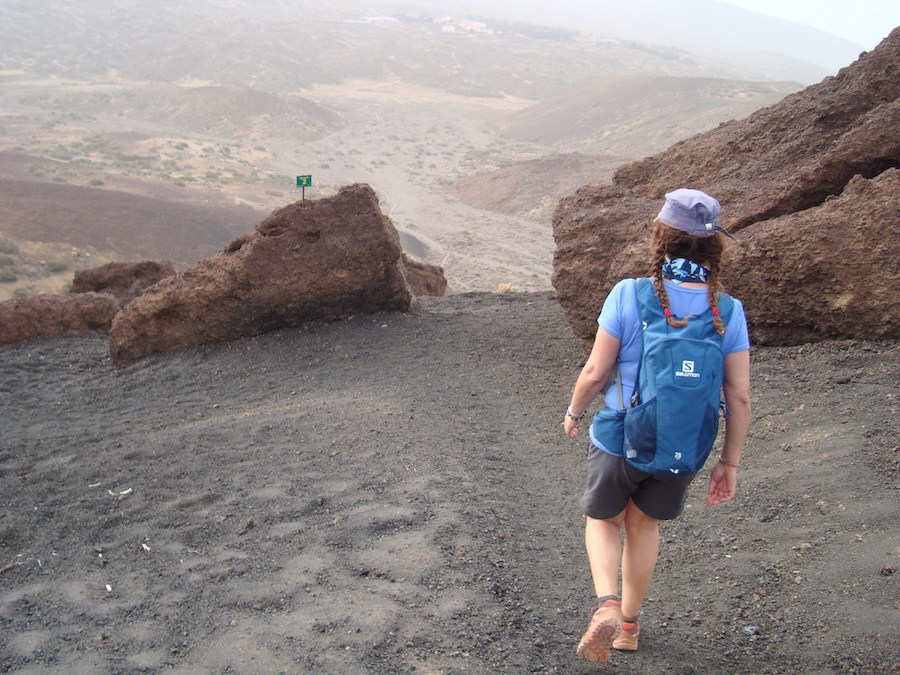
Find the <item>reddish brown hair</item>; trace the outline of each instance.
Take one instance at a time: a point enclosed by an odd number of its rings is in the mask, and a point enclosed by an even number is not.
[[[682,257],[709,268],[709,305],[714,311],[714,325],[719,334],[724,334],[725,327],[717,311],[718,305],[718,293],[721,289],[720,274],[725,246],[724,235],[717,233],[708,237],[696,237],[656,220],[653,224],[650,259],[650,273],[658,296],[664,310],[669,309],[669,301],[663,280],[661,269],[667,258],[677,258]],[[687,326],[687,318],[677,319],[672,315],[666,319],[670,325],[677,328]]]

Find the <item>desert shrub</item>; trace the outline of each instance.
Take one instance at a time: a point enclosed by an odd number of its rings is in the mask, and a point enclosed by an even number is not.
[[[514,284],[508,283],[500,283],[498,286],[498,293],[509,293],[517,291],[519,289]]]
[[[18,245],[8,239],[4,237],[0,236],[0,253],[11,254],[19,254],[19,249]]]
[[[28,288],[16,288],[13,292],[13,298],[22,298],[30,296],[34,294]]]
[[[105,185],[105,181],[101,179],[93,179],[89,181],[89,185],[92,186],[97,187]]]
[[[18,278],[16,272],[10,268],[4,267],[0,269],[0,283],[9,283],[17,281]]]
[[[67,271],[69,266],[67,262],[63,260],[54,260],[46,263],[46,268],[52,273],[57,273]]]
[[[11,256],[3,254],[0,254],[0,267],[12,267],[14,264],[14,258]]]
[[[63,146],[57,146],[57,147],[49,151],[48,154],[51,157],[58,160],[67,161],[71,160],[73,157],[71,153],[68,149]]]

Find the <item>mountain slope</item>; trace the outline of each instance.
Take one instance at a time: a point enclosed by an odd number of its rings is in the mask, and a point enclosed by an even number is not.
[[[578,88],[510,114],[496,123],[496,128],[502,133],[516,139],[549,145],[565,150],[635,157],[641,157],[659,152],[678,141],[714,127],[724,120],[742,118],[802,88],[800,84],[789,82],[766,83],[699,78],[648,76],[613,79]]]

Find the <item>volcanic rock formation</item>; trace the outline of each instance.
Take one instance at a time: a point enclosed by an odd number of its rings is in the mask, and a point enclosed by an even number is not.
[[[427,296],[440,297],[445,294],[448,284],[442,267],[427,263],[404,252],[403,261],[406,278],[412,292],[417,296]]]
[[[89,332],[107,333],[119,307],[113,295],[90,292],[67,296],[55,295],[40,295],[13,299],[0,303],[0,344],[9,344],[25,340],[48,337],[60,334],[75,334]]]
[[[149,287],[166,277],[174,275],[176,271],[174,265],[168,261],[145,261],[136,263],[112,262],[92,269],[76,271],[70,293],[74,294],[87,292],[108,293],[114,296],[121,308],[140,295]]]
[[[650,222],[662,206],[665,193],[679,187],[701,188],[723,202],[722,223],[738,237],[742,245],[732,247],[723,280],[726,288],[743,300],[754,344],[792,344],[829,338],[900,338],[900,295],[896,291],[900,277],[900,169],[900,31],[898,27],[874,50],[834,75],[740,121],[733,121],[679,143],[660,154],[621,168],[607,187],[585,187],[560,202],[553,218],[555,244],[553,283],[569,323],[587,347],[594,340],[597,314],[608,291],[621,277],[646,275]]]
[[[368,185],[358,184],[345,187],[334,197],[286,206],[228,245],[221,253],[158,283],[125,307],[116,317],[111,328],[110,353],[117,366],[126,366],[152,354],[171,352],[199,345],[227,341],[310,322],[340,320],[358,313],[409,310],[415,299],[406,278],[401,247],[396,229],[381,212],[374,192]]]

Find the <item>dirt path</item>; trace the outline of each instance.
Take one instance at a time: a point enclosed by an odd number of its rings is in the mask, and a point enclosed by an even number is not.
[[[553,244],[551,224],[474,208],[448,195],[447,187],[467,170],[487,171],[493,161],[507,160],[519,151],[500,137],[487,132],[487,122],[505,110],[522,108],[525,102],[502,99],[470,99],[421,88],[410,89],[394,83],[353,83],[344,86],[318,87],[303,94],[318,102],[336,109],[349,121],[348,127],[323,139],[284,149],[268,166],[281,173],[312,172],[315,184],[327,190],[359,181],[371,185],[378,195],[382,210],[406,237],[415,237],[425,248],[423,258],[444,268],[452,292],[496,291],[500,284],[511,283],[524,292],[550,289]],[[535,193],[536,202],[544,195]]]
[[[0,352],[0,670],[15,672],[591,673],[864,673],[893,672],[898,665],[896,569],[900,553],[896,522],[898,345],[850,343],[754,351],[755,419],[736,502],[713,510],[703,504],[704,479],[698,479],[684,518],[664,528],[660,566],[642,618],[645,629],[641,652],[615,655],[610,666],[592,667],[573,655],[592,602],[578,507],[584,467],[583,447],[562,437],[559,422],[583,356],[551,294],[459,295],[429,301],[413,314],[365,316],[308,331],[288,331],[144,362],[123,371],[112,369],[104,337],[61,338],[9,347]]]

